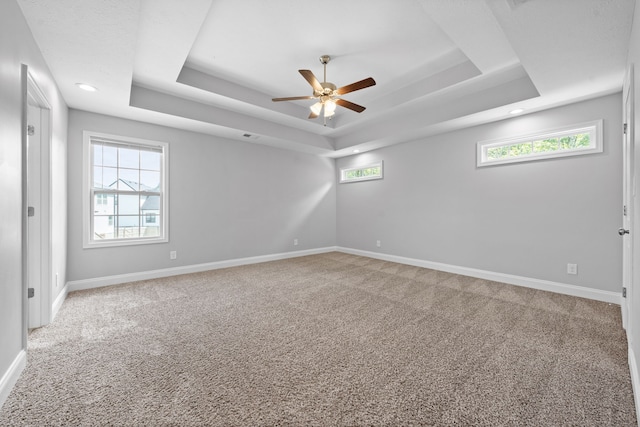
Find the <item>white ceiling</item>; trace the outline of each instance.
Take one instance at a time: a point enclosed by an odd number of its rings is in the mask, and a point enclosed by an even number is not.
[[[620,91],[624,74],[635,0],[327,0],[320,2],[289,0],[18,0],[35,38],[69,107],[195,131],[229,138],[333,157],[351,155],[354,149],[365,151],[476,124],[505,119],[516,106],[531,112]],[[324,72],[318,57],[327,53],[333,58],[327,67],[327,80],[341,86],[372,76],[378,85],[344,95],[345,99],[367,107],[361,114],[340,107],[325,127],[322,118],[308,120],[310,101],[272,102],[270,98],[311,95],[313,90],[297,70],[310,69],[321,82]],[[78,81],[94,85],[99,90],[91,94],[76,88]]]

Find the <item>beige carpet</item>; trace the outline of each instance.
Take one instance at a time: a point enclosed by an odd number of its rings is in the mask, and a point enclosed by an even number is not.
[[[352,425],[621,426],[637,425],[627,360],[627,345],[621,325],[619,306],[340,253],[319,255],[70,293],[53,324],[30,333],[27,367],[0,413],[0,425],[181,425],[242,426],[279,425],[312,426]]]

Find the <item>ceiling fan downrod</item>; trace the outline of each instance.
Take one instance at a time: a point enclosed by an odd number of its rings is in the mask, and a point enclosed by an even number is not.
[[[327,65],[330,61],[331,59],[329,55],[323,55],[319,57],[320,62],[323,64],[324,72],[324,78],[323,80],[326,84],[327,79],[326,78],[326,71]]]

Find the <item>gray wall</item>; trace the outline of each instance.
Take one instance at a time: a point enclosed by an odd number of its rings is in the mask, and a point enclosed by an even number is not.
[[[336,245],[335,160],[260,145],[223,139],[196,133],[75,110],[71,110],[69,120],[69,175],[68,198],[69,222],[68,277],[70,281],[241,258],[332,246]],[[170,220],[169,243],[111,248],[82,249],[82,134],[84,130],[169,142]],[[170,261],[168,253],[175,249],[179,258]],[[292,246],[297,237],[300,245]]]
[[[4,375],[22,348],[22,322],[23,316],[22,297],[22,243],[21,239],[22,197],[22,157],[21,153],[22,115],[21,64],[26,64],[52,107],[52,124],[51,157],[52,164],[51,191],[56,200],[53,204],[52,225],[52,257],[53,268],[59,275],[59,283],[65,283],[66,277],[66,160],[67,108],[35,42],[17,3],[12,1],[0,1],[0,194],[0,292],[0,379]]]
[[[619,292],[621,285],[621,242],[616,232],[621,220],[621,98],[618,94],[428,138],[337,160],[337,169],[379,160],[384,160],[384,180],[337,185],[337,233],[339,246],[489,271]],[[604,119],[604,153],[558,159],[476,168],[476,142],[527,133],[596,119]],[[567,263],[578,263],[578,276],[566,275]],[[381,240],[382,247],[376,248],[376,240]]]

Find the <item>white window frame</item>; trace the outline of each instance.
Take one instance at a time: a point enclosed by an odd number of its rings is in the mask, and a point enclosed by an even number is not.
[[[83,131],[83,235],[83,248],[93,248],[150,244],[165,243],[169,241],[169,204],[168,167],[169,147],[168,143],[137,138],[107,134],[90,131]],[[102,140],[114,144],[121,144],[125,146],[147,146],[162,150],[160,178],[161,185],[160,210],[160,227],[159,236],[155,237],[130,238],[124,239],[94,240],[92,234],[94,217],[93,212],[93,162],[91,145],[93,140],[98,141]]]
[[[378,161],[380,162],[370,163],[365,165],[361,165],[356,167],[346,168],[340,168],[340,183],[360,182],[363,181],[383,179],[384,172],[383,167],[383,161]],[[347,173],[355,170],[359,170],[371,168],[380,167],[380,176],[369,176],[354,178],[346,178]]]
[[[600,153],[603,153],[603,119],[550,129],[532,134],[524,135],[512,138],[481,141],[477,142],[477,167],[481,167],[554,158]],[[519,156],[500,159],[489,159],[487,153],[489,149],[499,147],[551,138],[559,138],[580,133],[590,133],[590,143],[589,147],[541,153],[535,153]]]

